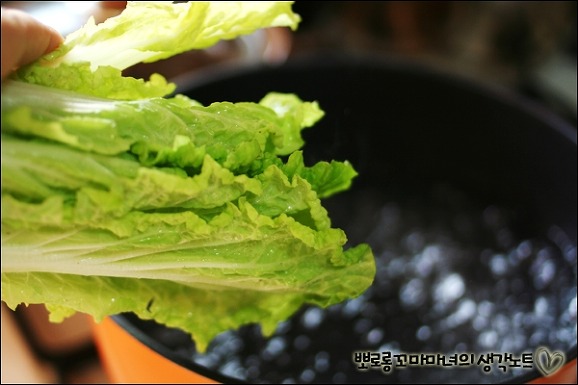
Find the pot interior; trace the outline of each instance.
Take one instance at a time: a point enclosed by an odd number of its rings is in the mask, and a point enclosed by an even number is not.
[[[362,297],[325,309],[306,307],[280,326],[272,338],[263,338],[257,325],[249,325],[216,338],[205,355],[197,353],[188,335],[127,314],[116,316],[117,322],[144,339],[145,343],[183,365],[220,381],[325,383],[420,382],[487,383],[530,380],[540,375],[532,361],[525,367],[477,364],[477,355],[487,353],[533,354],[541,347],[564,352],[567,360],[576,358],[576,129],[530,103],[504,92],[392,58],[330,57],[296,60],[279,67],[244,70],[222,77],[191,81],[178,91],[206,104],[218,101],[257,101],[270,91],[294,92],[304,100],[317,100],[326,114],[320,123],[306,130],[304,154],[308,162],[334,159],[351,161],[359,174],[350,190],[324,201],[335,227],[344,228],[352,245],[367,241],[374,250],[378,269],[374,284]],[[361,369],[364,353],[441,353],[448,361],[454,353],[475,353],[476,362],[462,367],[409,366],[405,368],[393,366],[386,372],[383,365]]]

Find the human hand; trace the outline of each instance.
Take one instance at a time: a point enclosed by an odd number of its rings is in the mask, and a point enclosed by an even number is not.
[[[63,38],[57,31],[50,27],[43,24],[26,13],[21,10],[1,8],[1,76],[2,80],[17,68],[23,65],[28,64],[45,54],[55,49],[63,42]]]

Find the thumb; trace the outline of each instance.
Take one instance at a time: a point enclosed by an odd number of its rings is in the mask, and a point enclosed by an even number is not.
[[[14,70],[23,65],[28,64],[43,55],[57,48],[63,41],[62,36],[55,30],[43,24],[21,10],[1,8],[1,75],[3,79]]]

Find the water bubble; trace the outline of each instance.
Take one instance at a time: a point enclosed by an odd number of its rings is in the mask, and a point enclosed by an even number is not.
[[[577,298],[578,297],[574,296],[570,303],[568,307],[568,312],[571,318],[575,320],[577,316]]]
[[[417,330],[416,335],[417,339],[424,341],[428,340],[431,336],[431,330],[429,326],[423,325]]]
[[[573,338],[575,335],[567,329],[561,328],[563,329],[558,330],[556,334],[556,337],[559,342],[565,342],[563,343],[569,342],[571,343]],[[575,337],[574,340],[575,342]]]
[[[486,317],[479,315],[477,315],[474,319],[472,323],[473,328],[477,331],[481,331],[488,327],[489,321],[490,320]]]
[[[285,339],[282,337],[277,336],[270,339],[267,344],[263,352],[265,354],[272,358],[275,357],[281,353],[285,349],[287,344]]]
[[[365,299],[362,297],[357,297],[357,298],[347,301],[342,310],[344,316],[349,317],[347,318],[352,318],[360,313],[362,309],[365,304]]]
[[[293,345],[295,349],[303,351],[307,349],[309,347],[310,343],[311,342],[309,337],[305,335],[299,335],[299,336],[295,338]]]
[[[396,341],[389,341],[389,342],[382,344],[377,350],[381,352],[385,352],[388,351],[392,353],[392,354],[396,354],[400,353],[400,347],[398,342]]]
[[[384,335],[384,331],[380,328],[374,328],[368,333],[366,338],[368,343],[371,345],[375,345],[379,343],[383,339]]]
[[[512,323],[515,328],[519,328],[524,327],[526,319],[525,320],[526,314],[526,313],[519,311],[520,312],[516,312],[512,318]]]
[[[425,277],[431,274],[434,269],[435,265],[440,262],[441,251],[439,246],[435,245],[427,245],[421,253],[417,254],[414,258],[414,267],[418,276]]]
[[[405,270],[406,264],[405,260],[402,258],[396,258],[391,260],[387,267],[387,271],[390,278],[394,278],[398,277],[403,274]]]
[[[235,378],[245,378],[246,374],[245,370],[241,365],[238,359],[234,359],[227,362],[223,365],[220,368],[220,370],[224,375],[229,376]]]
[[[473,317],[476,313],[476,305],[474,301],[470,299],[465,299],[460,302],[456,311],[447,318],[447,325],[450,327],[455,327],[462,324]]]
[[[288,333],[291,329],[292,327],[291,323],[287,320],[279,323],[276,329],[275,333],[278,334],[284,334]]]
[[[213,353],[214,353],[220,356],[228,356],[234,354],[242,349],[244,345],[244,343],[241,338],[232,332],[228,331],[223,333],[217,337],[213,343]]]
[[[495,304],[489,301],[485,300],[484,300],[477,304],[477,310],[480,315],[485,317],[489,317],[494,313],[495,305]]]
[[[568,245],[563,249],[564,257],[568,263],[576,263],[577,257],[577,251],[576,246],[572,245]]]
[[[258,356],[254,354],[250,354],[252,355],[247,356],[244,361],[245,366],[250,367],[254,366],[258,366],[260,362],[260,360]]]
[[[309,368],[307,368],[302,372],[300,376],[300,380],[307,383],[312,382],[315,378],[316,374],[315,371]]]
[[[492,325],[495,330],[501,335],[505,335],[510,329],[510,322],[508,317],[503,314],[498,314],[493,318],[492,323]]]
[[[523,260],[530,256],[531,255],[533,251],[533,247],[531,241],[527,240],[521,242],[516,249],[516,256],[518,260]]]
[[[535,326],[536,324],[535,318],[536,320],[536,318],[534,314],[532,313],[525,313],[523,319],[523,324],[525,328],[530,328]]]
[[[423,234],[422,233],[417,231],[413,231],[405,238],[404,242],[407,249],[412,253],[416,253],[423,248],[424,242],[425,239]]]
[[[489,330],[480,334],[478,338],[478,343],[481,347],[483,349],[490,349],[495,348],[496,345],[498,341],[498,334],[493,330]]]
[[[501,254],[495,254],[490,261],[490,267],[494,275],[499,276],[506,274],[508,271],[508,262],[505,256]]]
[[[529,343],[531,347],[535,347],[543,345],[545,341],[546,341],[548,337],[548,333],[546,330],[542,329],[538,329],[530,336]]]
[[[543,289],[551,283],[556,274],[556,267],[553,261],[549,259],[544,260],[538,260],[536,264],[532,266],[533,277],[534,287],[539,290]]]
[[[354,325],[354,331],[358,334],[363,334],[369,330],[372,326],[372,322],[371,320],[366,318],[362,318],[362,319],[357,320]]]
[[[422,280],[414,278],[401,287],[400,292],[400,298],[401,302],[404,306],[411,307],[416,307],[420,305],[424,302],[426,298],[426,294],[424,284]]]
[[[202,355],[197,355],[195,358],[195,362],[200,365],[206,367],[210,369],[212,369],[216,368],[219,362],[218,356],[216,354],[208,353],[210,354]]]
[[[432,244],[425,247],[422,253],[423,257],[431,261],[439,261],[442,257],[442,253],[440,245],[434,244]]]
[[[443,278],[438,284],[434,286],[434,300],[438,302],[442,302],[446,303],[455,301],[463,295],[465,291],[465,284],[461,275],[457,273],[452,273]]]
[[[324,351],[320,351],[322,352],[318,352],[315,356],[314,366],[316,371],[320,373],[326,372],[330,367],[330,354]]]
[[[501,345],[501,350],[507,352],[521,351],[525,347],[526,343],[526,338],[523,333],[515,332],[511,332],[503,337]]]
[[[534,313],[538,316],[542,316],[547,315],[548,311],[548,301],[545,297],[541,296],[535,301],[534,306]]]
[[[260,375],[260,370],[258,366],[251,366],[247,368],[245,372],[248,379],[255,379],[259,377]]]
[[[467,352],[470,350],[468,346],[465,342],[458,342],[458,343],[455,347],[455,352]]]
[[[302,317],[301,322],[303,326],[307,329],[315,329],[320,325],[323,320],[324,316],[324,311],[317,307],[311,307],[305,311]]]

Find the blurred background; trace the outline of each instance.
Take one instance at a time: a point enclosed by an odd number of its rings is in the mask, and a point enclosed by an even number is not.
[[[576,122],[576,2],[539,1],[535,2],[501,1],[494,2],[450,1],[332,2],[302,1],[296,3],[295,10],[303,16],[303,22],[294,37],[294,53],[319,50],[342,50],[354,53],[373,52],[409,57],[460,75],[478,78],[483,81],[499,84],[547,104]]]
[[[452,73],[509,89],[541,104],[575,125],[577,118],[577,6],[577,2],[545,1],[522,2],[516,1],[482,2],[472,1],[362,1],[296,1],[293,8],[303,19],[296,32],[281,28],[260,31],[231,42],[223,42],[204,51],[187,52],[167,60],[133,67],[126,71],[126,76],[147,77],[156,71],[178,84],[211,75],[225,69],[250,65],[278,65],[293,58],[322,52],[359,54],[372,53],[405,57]],[[51,383],[106,383],[107,379],[100,366],[91,335],[91,320],[80,314],[61,324],[50,324],[44,306],[21,307],[14,313],[2,304],[2,382]],[[81,27],[91,15],[99,22],[118,13],[125,6],[125,2],[19,2],[2,1],[2,7],[20,8],[65,35]]]

